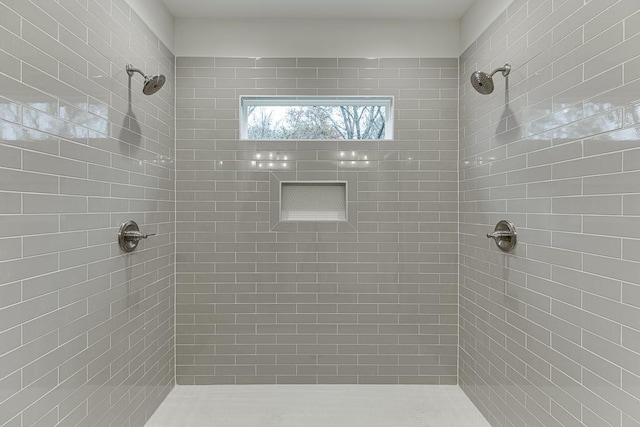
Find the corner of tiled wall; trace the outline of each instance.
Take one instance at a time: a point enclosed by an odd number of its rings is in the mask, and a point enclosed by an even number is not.
[[[174,384],[174,147],[174,57],[123,0],[2,0],[0,8],[0,196],[0,424],[7,426],[142,426]],[[157,233],[132,254],[122,254],[115,238],[121,221],[136,219],[145,232]],[[152,97],[142,96],[142,81],[137,75],[130,83],[124,67],[129,61],[149,72],[167,74],[167,87]]]

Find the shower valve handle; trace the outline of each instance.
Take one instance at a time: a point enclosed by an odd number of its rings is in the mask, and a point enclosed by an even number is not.
[[[494,231],[486,234],[487,238],[493,239],[500,250],[506,252],[510,252],[516,247],[517,243],[517,234],[515,226],[511,221],[505,220],[501,220],[496,226]]]
[[[514,236],[514,233],[511,231],[495,231],[491,233],[487,233],[487,237],[495,240],[499,240],[505,238]]]
[[[137,247],[140,241],[157,234],[150,234],[144,233],[139,230],[138,224],[134,221],[129,220],[120,225],[120,229],[118,233],[118,242],[121,249],[126,252],[133,252]]]
[[[149,234],[145,234],[139,231],[125,231],[124,234],[125,240],[139,241],[143,239],[147,239],[149,237],[157,235],[155,233]]]

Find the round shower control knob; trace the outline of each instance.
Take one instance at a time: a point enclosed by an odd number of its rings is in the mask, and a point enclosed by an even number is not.
[[[487,236],[489,238],[494,239],[498,248],[505,252],[510,252],[516,247],[517,243],[517,234],[515,226],[511,221],[506,220],[502,220],[497,224],[493,233],[488,233]]]
[[[133,252],[137,247],[140,241],[141,240],[146,239],[151,236],[155,236],[155,234],[146,234],[139,231],[138,225],[135,221],[129,220],[120,225],[120,229],[118,235],[118,241],[120,246],[123,251],[128,252]]]

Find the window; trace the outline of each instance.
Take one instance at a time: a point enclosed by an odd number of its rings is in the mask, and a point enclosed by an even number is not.
[[[318,139],[335,140],[376,140],[393,138],[393,97],[241,97],[241,139],[262,140],[283,139],[314,140]]]

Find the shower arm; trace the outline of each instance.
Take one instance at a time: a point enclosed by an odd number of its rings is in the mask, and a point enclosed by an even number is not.
[[[505,66],[495,69],[490,75],[490,77],[493,77],[497,72],[501,72],[504,77],[507,77],[509,74],[511,70],[511,66],[509,64],[505,64]]]
[[[147,75],[141,70],[137,68],[136,68],[131,64],[127,64],[126,68],[127,74],[131,77],[133,77],[134,73],[138,73],[144,77],[146,79],[147,79]]]

